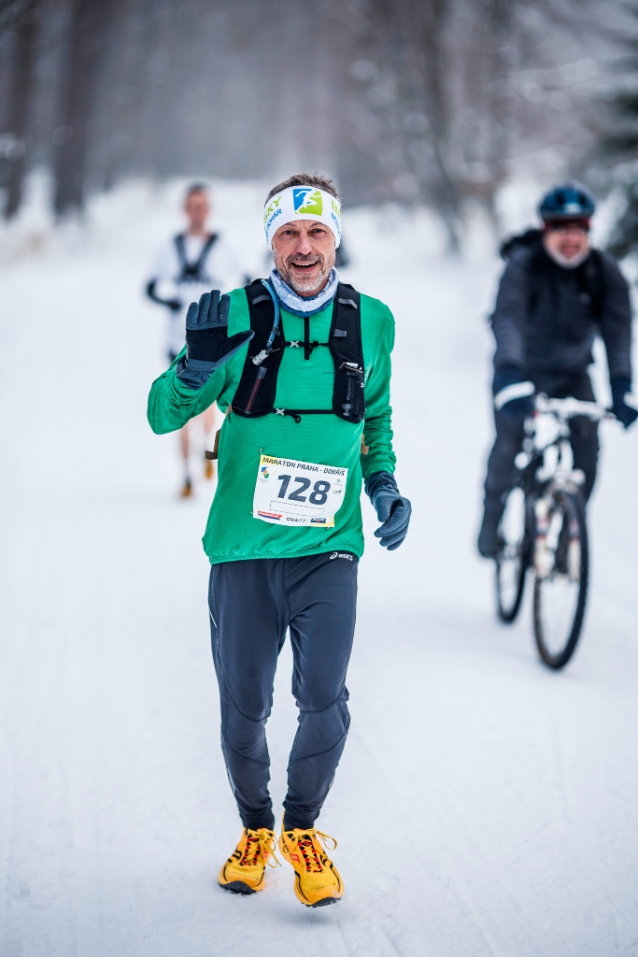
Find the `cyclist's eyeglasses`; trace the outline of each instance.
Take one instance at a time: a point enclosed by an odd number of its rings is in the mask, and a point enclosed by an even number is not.
[[[589,223],[581,220],[576,221],[551,221],[546,224],[546,228],[552,231],[564,233],[573,232],[584,233],[588,233],[590,228]]]

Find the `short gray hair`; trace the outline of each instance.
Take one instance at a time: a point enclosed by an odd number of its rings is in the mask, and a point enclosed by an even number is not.
[[[325,175],[316,172],[312,174],[302,173],[292,175],[278,185],[271,189],[266,199],[266,204],[274,196],[279,193],[288,188],[298,186],[311,186],[322,190],[333,196],[338,200],[340,199],[338,191],[332,179]]]
[[[187,187],[185,195],[185,199],[188,200],[192,195],[200,193],[208,196],[210,192],[209,187],[203,182],[194,182]]]

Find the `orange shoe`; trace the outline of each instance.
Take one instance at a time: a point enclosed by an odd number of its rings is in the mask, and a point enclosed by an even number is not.
[[[235,851],[223,866],[218,877],[218,882],[224,889],[241,894],[251,894],[262,890],[265,882],[265,871],[267,865],[272,867],[281,866],[275,854],[275,835],[272,830],[265,828],[254,830],[244,828],[241,839]]]
[[[183,486],[179,494],[182,499],[190,498],[193,494],[193,489],[191,481],[189,478],[186,478]]]
[[[333,843],[332,851],[338,846],[335,839],[314,828],[283,830],[279,840],[279,848],[284,858],[292,865],[295,872],[294,893],[304,906],[319,907],[338,902],[343,893],[343,885],[338,871],[325,852],[328,840]]]
[[[211,480],[214,475],[214,466],[213,461],[205,458],[204,469],[205,480]]]

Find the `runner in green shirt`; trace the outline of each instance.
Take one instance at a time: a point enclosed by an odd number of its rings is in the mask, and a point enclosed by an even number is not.
[[[268,788],[269,766],[264,727],[270,711],[277,656],[289,628],[295,663],[293,689],[301,717],[292,750],[279,849],[295,870],[295,892],[302,904],[320,906],[337,901],[343,893],[342,879],[326,853],[326,836],[314,828],[345,744],[349,723],[345,680],[355,623],[357,562],[363,551],[360,499],[362,479],[382,524],[375,534],[389,551],[400,546],[407,532],[411,508],[394,483],[390,398],[390,359],[395,323],[387,306],[340,283],[333,263],[341,235],[340,203],[334,184],[324,176],[299,174],[273,188],[266,201],[263,223],[276,266],[269,278],[222,296],[215,290],[189,308],[185,349],[150,389],[148,417],[155,433],[174,432],[216,400],[226,417],[219,436],[219,482],[203,540],[212,566],[209,597],[213,653],[220,688],[223,753],[244,828],[238,847],[219,873],[221,887],[244,894],[263,889],[266,864],[276,864],[274,818]]]

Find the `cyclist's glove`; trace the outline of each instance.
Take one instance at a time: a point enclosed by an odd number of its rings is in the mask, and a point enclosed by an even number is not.
[[[397,549],[406,537],[411,514],[411,503],[399,493],[394,477],[389,473],[383,471],[372,474],[365,484],[365,489],[376,511],[378,519],[383,523],[374,533],[376,537],[380,538],[380,544],[390,551]]]
[[[635,396],[631,392],[631,380],[627,377],[617,377],[612,379],[610,383],[612,394],[612,411],[615,416],[623,425],[626,429],[635,422],[638,417],[638,402]]]
[[[178,363],[176,374],[183,384],[194,389],[202,388],[215,370],[221,366],[245,345],[254,335],[254,331],[246,330],[228,338],[228,319],[230,304],[230,299],[228,295],[221,296],[218,290],[203,294],[198,303],[192,303],[189,307],[186,318],[186,356]]]
[[[493,383],[494,406],[495,412],[501,412],[510,419],[522,419],[532,414],[534,406],[533,398],[535,391],[534,383],[525,379],[523,374],[517,367],[509,365],[501,367],[495,371]]]

